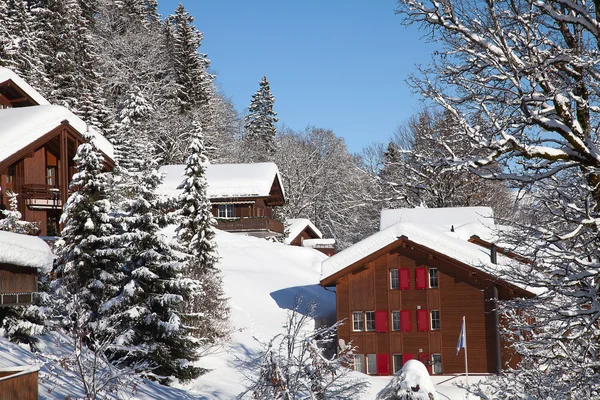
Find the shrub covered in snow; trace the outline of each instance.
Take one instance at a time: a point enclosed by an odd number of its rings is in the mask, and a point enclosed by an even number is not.
[[[401,371],[393,377],[389,384],[377,395],[377,400],[439,400],[437,394],[428,372],[424,364],[416,360],[409,360],[404,365]]]

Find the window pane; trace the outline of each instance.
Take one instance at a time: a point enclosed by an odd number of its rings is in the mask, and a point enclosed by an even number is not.
[[[354,369],[359,372],[365,373],[364,355],[354,355]]]
[[[431,313],[431,329],[434,330],[439,330],[440,328],[440,314],[439,310],[432,310]]]
[[[365,311],[366,323],[366,330],[369,331],[375,331],[375,312],[371,311],[367,311],[366,313]]]
[[[432,357],[432,362],[433,366],[432,371],[433,374],[442,374],[442,370],[441,355],[439,354],[433,354]]]
[[[218,217],[221,218],[230,218],[234,217],[234,205],[232,204],[219,204],[218,207]]]
[[[401,329],[400,320],[400,311],[392,311],[392,330],[394,331],[398,331]]]
[[[436,268],[430,268],[429,271],[429,280],[430,288],[437,288],[438,286],[438,269]]]
[[[402,361],[402,355],[398,354],[394,354],[393,356],[394,374],[395,374],[402,369],[403,364]]]
[[[393,269],[391,270],[390,271],[390,285],[391,289],[399,289],[399,280],[398,269]]]
[[[363,313],[361,312],[353,312],[353,330],[356,331],[362,331],[364,326],[363,323]]]
[[[376,354],[368,354],[367,357],[367,373],[370,374],[375,374],[377,373],[377,369]]]

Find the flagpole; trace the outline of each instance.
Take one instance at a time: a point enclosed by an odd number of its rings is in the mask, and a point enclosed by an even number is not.
[[[465,361],[466,381],[467,386],[468,384],[468,365],[467,346],[466,323],[466,319],[464,315],[463,317],[463,325],[464,329],[463,333],[464,347]]]

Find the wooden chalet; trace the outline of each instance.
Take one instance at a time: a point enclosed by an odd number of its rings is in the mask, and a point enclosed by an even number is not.
[[[284,227],[282,223],[274,219],[273,207],[285,205],[285,193],[277,166],[273,163],[255,163],[253,164],[212,164],[207,168],[206,175],[208,183],[208,196],[212,205],[212,211],[217,220],[217,228],[221,230],[260,237],[282,236],[284,232]],[[165,180],[157,191],[164,196],[175,197],[181,193],[177,188],[182,181],[186,165],[171,165],[161,167],[160,171],[165,174]]]
[[[0,231],[0,307],[27,305],[32,303],[33,297],[37,291],[38,271],[48,272],[52,269],[53,255],[48,245],[38,237],[29,236],[8,232]],[[13,366],[5,368],[0,368],[0,399],[13,400],[34,400],[38,398],[38,376],[39,366]]]
[[[469,373],[497,373],[507,365],[513,365],[518,360],[503,344],[498,332],[501,318],[496,311],[496,301],[522,297],[532,297],[533,293],[502,278],[503,265],[520,262],[496,253],[494,247],[489,248],[468,241],[475,229],[479,234],[487,228],[471,223],[441,224],[436,218],[433,224],[413,222],[407,217],[404,222],[396,222],[389,225],[381,224],[384,229],[322,262],[321,286],[336,288],[337,320],[347,321],[337,330],[340,343],[351,343],[358,347],[354,367],[361,372],[377,375],[390,375],[398,371],[408,359],[417,359],[425,363],[431,374],[456,374],[465,372],[464,354],[456,355],[457,343],[464,315],[467,321],[468,361]]]
[[[309,219],[303,218],[298,218],[296,219],[288,219],[285,224],[286,234],[284,241],[287,245],[313,248],[329,256],[333,255],[335,252],[335,239],[324,239],[321,232]]]
[[[8,70],[0,67],[0,147],[0,205],[8,208],[9,192],[18,194],[19,209],[24,220],[39,223],[39,234],[43,236],[59,235],[59,219],[62,211],[62,207],[69,195],[68,187],[75,170],[74,159],[79,144],[85,142],[84,135],[88,134],[105,157],[105,168],[110,171],[114,166],[113,147],[102,135],[87,125],[78,117],[64,107],[49,104],[39,94]]]

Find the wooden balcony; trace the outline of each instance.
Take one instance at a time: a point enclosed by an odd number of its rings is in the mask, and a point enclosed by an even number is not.
[[[42,184],[24,184],[22,187],[22,197],[26,205],[31,208],[48,209],[62,209],[62,203],[60,199],[60,190],[57,186]]]
[[[217,224],[216,228],[222,230],[232,232],[270,232],[278,234],[283,234],[284,230],[284,225],[280,222],[267,217],[249,217],[247,218],[217,219]]]
[[[38,400],[38,375],[39,367],[35,366],[24,366],[22,367],[18,367],[0,368],[0,399],[5,400]]]

